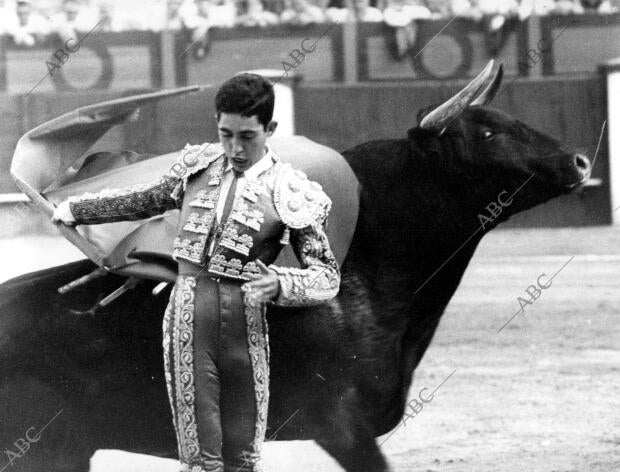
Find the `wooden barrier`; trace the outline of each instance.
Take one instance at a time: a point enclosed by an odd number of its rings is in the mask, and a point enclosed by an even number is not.
[[[197,60],[189,35],[181,33],[176,34],[175,56],[178,85],[215,83],[220,83],[240,71],[255,69],[280,69],[283,73],[299,69],[306,81],[342,82],[344,74],[343,26],[339,24],[319,24],[304,26],[276,26],[268,28],[251,27],[243,27],[231,29],[214,29],[210,31],[208,51],[203,58]],[[292,70],[283,63],[293,66]]]
[[[540,38],[537,48],[542,54],[543,75],[587,73],[593,73],[600,64],[620,56],[620,14],[608,15],[589,14],[551,17],[541,17],[540,22]]]
[[[519,22],[513,19],[507,22],[503,38],[492,37],[485,33],[480,23],[465,19],[449,19],[440,21],[417,21],[416,41],[404,58],[396,58],[395,39],[396,30],[384,24],[378,23],[360,24],[358,28],[358,76],[360,81],[449,79],[474,76],[481,70],[491,57],[495,57],[504,63],[506,75],[527,75],[527,69],[522,66],[520,58],[525,57],[528,47],[528,22]]]
[[[81,42],[78,49],[71,53],[76,41],[70,41],[67,46],[57,37],[51,36],[31,47],[15,45],[9,36],[0,36],[0,90],[13,94],[43,93],[53,91],[120,90],[142,87],[156,88],[161,86],[161,60],[160,35],[157,33],[137,31],[115,33],[101,32],[92,33]],[[58,50],[63,50],[66,56],[61,53],[54,57]]]

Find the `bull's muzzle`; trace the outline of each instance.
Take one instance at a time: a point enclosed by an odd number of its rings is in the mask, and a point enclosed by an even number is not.
[[[579,153],[575,153],[572,157],[572,163],[573,167],[577,172],[579,177],[577,181],[571,184],[567,185],[568,188],[573,188],[584,184],[590,177],[592,169],[592,165],[589,159],[584,155]]]

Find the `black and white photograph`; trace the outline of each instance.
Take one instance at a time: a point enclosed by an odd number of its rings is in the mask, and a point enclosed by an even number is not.
[[[620,472],[620,0],[0,0],[0,472]]]

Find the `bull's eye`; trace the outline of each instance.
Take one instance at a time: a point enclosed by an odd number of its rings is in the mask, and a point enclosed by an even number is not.
[[[495,134],[493,131],[489,130],[485,130],[482,135],[483,140],[488,140],[494,136]]]

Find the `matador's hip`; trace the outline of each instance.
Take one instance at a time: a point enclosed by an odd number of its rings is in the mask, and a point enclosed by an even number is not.
[[[172,290],[163,325],[164,365],[168,391],[177,438],[180,460],[187,472],[237,472],[260,471],[260,452],[266,429],[269,389],[268,340],[264,306],[253,307],[244,305],[239,281],[215,280],[202,272],[192,275],[180,274]]]

